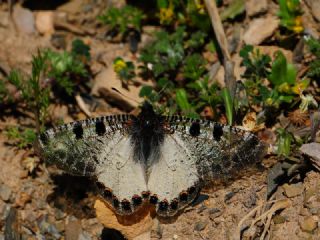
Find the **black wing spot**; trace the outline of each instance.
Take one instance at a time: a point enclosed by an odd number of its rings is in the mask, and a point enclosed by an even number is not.
[[[195,137],[200,135],[200,123],[198,122],[193,122],[190,127],[189,132],[191,136]]]
[[[48,141],[48,137],[46,133],[41,133],[40,135],[40,139],[43,144],[46,145],[47,145]]]
[[[125,199],[121,201],[121,205],[123,210],[127,211],[131,211],[131,207],[130,202],[126,199]]]
[[[76,123],[73,128],[73,132],[75,135],[77,140],[78,139],[82,139],[83,137],[83,129],[81,123]]]
[[[95,124],[95,130],[97,135],[100,136],[104,135],[106,133],[106,129],[105,124],[101,121],[97,121]]]
[[[221,138],[223,134],[223,127],[221,125],[217,124],[215,124],[214,127],[213,132],[213,136],[216,141],[220,141]]]

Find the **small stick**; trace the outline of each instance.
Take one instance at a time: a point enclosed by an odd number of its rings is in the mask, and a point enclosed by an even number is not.
[[[215,1],[216,0],[204,0],[207,9],[210,17],[215,36],[219,45],[222,55],[222,60],[220,57],[220,61],[222,65],[223,64],[225,72],[225,83],[230,92],[231,96],[234,97],[236,84],[236,80],[234,74],[234,63],[232,62],[230,54],[228,50],[228,43],[222,24],[218,11]]]

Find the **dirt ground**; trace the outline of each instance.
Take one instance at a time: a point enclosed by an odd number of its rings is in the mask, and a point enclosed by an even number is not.
[[[258,239],[289,240],[302,239],[315,240],[320,239],[320,172],[309,165],[305,175],[300,175],[289,182],[281,184],[271,198],[267,201],[267,173],[271,166],[269,156],[264,159],[265,169],[256,171],[216,191],[201,194],[194,204],[186,209],[174,221],[167,223],[154,219],[151,235],[151,239]],[[29,125],[28,118],[20,109],[14,109],[15,115],[10,111],[0,111],[0,240],[23,239],[64,239],[68,240],[121,239],[117,234],[104,228],[97,218],[93,207],[97,195],[92,184],[87,179],[67,175],[55,169],[47,169],[42,161],[33,153],[33,149],[19,150],[8,140],[4,133],[5,128],[10,125]],[[23,32],[10,16],[7,3],[0,2],[0,67],[1,77],[5,77],[11,69],[18,68],[25,72],[30,72],[30,61],[38,48],[53,48],[52,34],[41,34],[35,30],[31,33]],[[79,37],[91,46],[92,65],[91,69],[95,76],[102,73],[109,77],[111,84],[116,80],[110,71],[113,59],[117,56],[135,60],[136,56],[128,51],[128,45],[121,43],[110,43],[102,38],[103,28],[95,29],[94,18],[97,13],[77,14],[71,22],[73,26],[56,27],[54,34],[62,37],[68,49],[73,38]],[[59,104],[51,106],[52,119],[61,119],[66,122],[87,117],[79,110],[74,114],[70,114],[70,107]],[[124,111],[110,105],[104,100],[109,98],[97,90],[99,101],[103,102],[99,108],[92,111],[92,116],[105,115]],[[36,170],[32,175],[27,171],[31,164],[37,164]],[[94,89],[100,87],[97,76],[92,83]],[[147,34],[142,37],[142,46],[151,37]],[[131,92],[129,96],[139,100],[138,95]],[[104,1],[96,1],[102,9]],[[81,19],[86,19],[85,23],[81,26]],[[74,15],[67,9],[67,14]],[[36,9],[32,13],[36,15]]]

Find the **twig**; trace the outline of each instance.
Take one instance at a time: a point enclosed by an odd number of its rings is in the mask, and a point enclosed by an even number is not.
[[[220,60],[221,64],[223,64],[225,72],[225,82],[226,86],[229,90],[232,97],[234,96],[235,92],[236,80],[234,74],[234,63],[232,62],[230,54],[228,50],[228,43],[222,24],[218,11],[216,4],[214,0],[204,0],[207,9],[210,17],[215,36],[222,54],[222,60],[220,56]]]
[[[80,109],[84,112],[87,117],[91,117],[92,115],[91,113],[87,107],[84,101],[81,97],[80,95],[76,95],[75,98],[76,101]]]

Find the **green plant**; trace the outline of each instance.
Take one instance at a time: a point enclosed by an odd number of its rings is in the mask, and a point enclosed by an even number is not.
[[[288,63],[285,57],[281,51],[276,52],[274,60],[272,62],[270,57],[264,54],[260,54],[259,50],[254,50],[253,46],[246,46],[240,51],[240,55],[243,59],[242,63],[246,68],[245,72],[243,76],[246,79],[245,84],[248,94],[252,99],[254,104],[259,104],[264,103],[265,106],[271,106],[279,109],[280,103],[291,103],[295,96],[300,95],[304,89],[308,86],[309,82],[307,79],[297,81],[297,71],[293,64]],[[265,84],[266,78],[269,82],[269,86]]]
[[[210,20],[206,12],[205,6],[203,0],[182,0],[184,1],[176,0],[157,0],[157,5],[159,13],[158,15],[160,24],[165,25],[183,25],[196,28],[201,30],[205,32],[209,31],[211,26],[210,24]]]
[[[133,63],[129,61],[124,61],[121,57],[117,57],[113,62],[113,68],[122,82],[123,83],[127,85],[131,79],[132,80],[135,76],[135,67]]]
[[[10,141],[11,140],[14,141],[14,142],[18,148],[22,148],[31,147],[36,139],[37,134],[36,133],[34,130],[29,128],[21,129],[15,126],[11,126],[6,129],[6,135]]]
[[[301,17],[302,13],[301,9],[300,0],[278,0],[280,9],[278,13],[278,14],[280,18],[280,24],[287,29],[294,32],[295,33],[301,33],[303,30],[302,22]]]
[[[61,53],[53,51],[49,49],[44,51],[45,58],[48,63],[48,71],[46,76],[51,79],[55,80],[58,86],[65,90],[68,95],[72,95],[74,88],[74,79],[86,77],[88,73],[83,62],[78,58],[76,54],[73,54],[65,51]]]
[[[36,124],[36,130],[38,134],[44,126],[44,123],[47,116],[47,112],[49,104],[49,99],[50,89],[45,86],[44,79],[47,73],[48,65],[46,59],[46,54],[39,51],[37,55],[33,56],[32,65],[32,71],[30,76],[25,79],[20,72],[15,70],[11,72],[8,78],[9,82],[14,85],[21,94],[21,98],[26,105],[28,110],[32,111],[34,115],[34,119]]]
[[[121,34],[123,34],[130,28],[140,31],[141,29],[141,23],[144,17],[142,11],[135,7],[128,5],[125,6],[121,8],[117,8],[113,7],[107,9],[104,13],[97,18],[103,23],[110,26],[110,28],[114,30],[118,30]]]
[[[72,49],[71,51],[72,55],[78,58],[84,62],[90,61],[91,57],[90,52],[90,47],[84,43],[81,39],[75,39],[72,43]]]
[[[320,41],[312,37],[308,37],[304,39],[308,47],[310,52],[314,55],[315,59],[311,62],[309,64],[309,69],[307,73],[307,76],[314,78],[319,78],[320,76]]]
[[[289,156],[291,150],[291,146],[294,139],[293,138],[292,134],[291,134],[284,129],[283,128],[279,128],[278,130],[277,128],[277,144],[276,142],[277,149],[277,153],[278,155]]]

